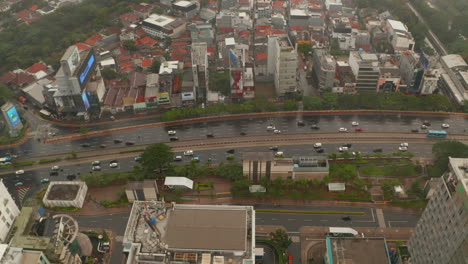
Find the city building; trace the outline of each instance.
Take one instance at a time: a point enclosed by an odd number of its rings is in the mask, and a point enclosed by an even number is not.
[[[277,178],[290,179],[319,179],[319,180],[328,175],[329,169],[329,165],[327,159],[323,157],[317,157],[299,156],[291,158],[276,158],[274,153],[270,151],[255,151],[250,152],[243,152],[242,155],[243,175],[252,180],[254,184],[259,184],[264,177],[272,181]]]
[[[197,22],[191,24],[187,27],[190,32],[191,36],[192,43],[204,42],[205,43],[209,45],[212,45],[215,38],[213,27],[211,23],[201,22]]]
[[[16,137],[20,135],[21,131],[23,128],[23,124],[21,120],[20,116],[15,105],[14,104],[10,102],[6,102],[1,108],[2,115],[7,127],[8,131],[10,137]]]
[[[157,184],[155,180],[146,180],[142,181],[133,181],[128,183],[125,189],[125,193],[129,202],[140,201],[146,201],[157,200],[158,198],[158,193],[159,193]]]
[[[443,56],[441,58],[441,63],[445,72],[441,74],[438,83],[438,87],[444,94],[460,104],[463,104],[465,100],[468,100],[468,65],[460,55],[454,54]]]
[[[198,14],[199,10],[199,5],[195,2],[183,0],[182,1],[178,1],[173,3],[172,5],[172,9],[176,15],[182,16],[186,18],[190,19],[194,17]]]
[[[123,250],[127,257],[127,264],[160,263],[195,263],[199,264],[210,263],[222,263],[245,264],[254,263],[255,237],[255,212],[252,206],[241,206],[173,204],[168,209],[163,201],[152,201],[148,202],[134,201],[123,239]]]
[[[313,75],[319,89],[323,90],[329,88],[333,88],[335,83],[336,69],[336,64],[335,60],[333,56],[329,55],[328,51],[324,49],[314,49],[313,60]]]
[[[415,41],[405,24],[400,21],[389,19],[386,22],[387,32],[387,36],[388,40],[391,44],[395,53],[404,52],[408,50],[413,50],[415,43]]]
[[[273,76],[274,80],[274,84],[277,96],[284,96],[284,95],[296,92],[297,88],[297,82],[296,80],[297,76],[298,58],[297,60],[298,55],[296,50],[289,39],[287,35],[268,35],[268,59],[267,70],[268,74]]]
[[[145,97],[145,101],[148,107],[156,107],[157,105],[157,96],[159,92],[160,85],[159,80],[159,75],[155,73],[151,73],[146,75],[146,80]]]
[[[165,38],[166,37],[176,37],[183,33],[186,28],[186,24],[182,20],[174,18],[169,16],[163,15],[151,14],[148,18],[143,21],[142,26],[143,30],[149,35],[153,37]]]
[[[82,208],[86,195],[88,189],[86,183],[81,181],[51,181],[44,196],[43,201],[44,205],[48,207],[71,207]]]
[[[206,93],[209,87],[208,83],[209,83],[208,59],[207,48],[207,44],[202,42],[203,43],[192,43],[191,52],[192,67],[193,79],[193,92],[198,99],[203,102],[205,101]]]
[[[0,243],[7,243],[6,239],[14,223],[17,216],[19,215],[20,211],[18,207],[3,182],[3,179],[0,179],[0,201],[1,199],[0,208],[1,223],[0,226]]]
[[[352,70],[356,80],[356,89],[359,93],[359,91],[374,91],[376,90],[380,75],[379,63],[377,55],[372,53],[367,53],[361,50],[359,51],[351,51],[349,56],[349,60],[348,62]]]
[[[0,244],[0,264],[49,264],[49,261],[42,251],[29,250],[21,248],[11,247],[7,244]]]
[[[415,233],[411,237],[408,244],[408,248],[411,256],[411,263],[418,264],[463,264],[467,263],[468,257],[468,252],[467,248],[468,242],[468,159],[449,157],[449,171],[443,174],[440,178],[436,179],[437,183],[432,184],[433,189],[431,197],[424,211],[417,224]]]
[[[423,94],[433,94],[435,90],[436,91],[438,83],[439,77],[440,79],[440,74],[438,70],[429,70],[424,73],[418,93]]]
[[[402,82],[407,85],[409,89],[412,89],[418,91],[420,90],[420,87],[424,73],[428,66],[428,64],[426,68],[421,61],[420,55],[412,51],[406,51],[401,54],[400,59],[400,73]]]
[[[63,115],[70,115],[74,117],[82,116],[84,119],[88,119],[92,116],[99,116],[100,112],[100,102],[102,102],[106,89],[99,69],[97,66],[97,61],[93,49],[86,50],[79,53],[78,48],[74,45],[68,48],[62,57],[60,61],[61,66],[55,76],[56,81],[52,86],[51,92],[53,92],[53,96],[57,112]],[[47,93],[46,90],[45,98]]]
[[[356,237],[349,238],[341,237],[326,237],[326,253],[324,259],[325,264],[355,263],[364,264],[388,264],[395,263],[390,261],[389,248],[385,238],[372,238],[362,237],[364,238]]]
[[[81,257],[85,255],[81,249],[81,245],[87,248],[92,247],[92,245],[79,242],[77,238],[79,234],[78,225],[77,221],[69,215],[61,214],[50,216],[45,215],[44,209],[29,207],[23,207],[14,225],[14,233],[9,245],[14,252],[27,250],[27,256],[25,264],[34,263],[46,264],[50,262],[64,264],[82,264]],[[43,255],[34,252],[43,252],[47,258],[42,258]],[[71,251],[69,246],[73,243],[74,252]],[[39,258],[40,262],[33,262]],[[15,257],[17,254],[11,254]]]

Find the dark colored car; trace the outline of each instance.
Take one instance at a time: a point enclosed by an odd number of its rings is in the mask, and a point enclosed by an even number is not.
[[[106,148],[106,145],[102,144],[101,143],[100,148]]]
[[[130,146],[135,144],[136,143],[132,142],[129,141],[125,143],[125,145]]]
[[[320,148],[315,151],[318,153],[323,153],[324,151],[324,149],[322,148]]]
[[[412,129],[411,132],[412,132],[416,133],[420,131],[417,129]]]
[[[214,136],[214,134],[213,133],[209,133],[205,136],[207,136],[207,138],[213,138]]]
[[[311,126],[311,129],[314,129],[317,130],[321,128],[317,125],[315,124]]]
[[[423,124],[426,126],[430,126],[431,125],[429,121],[425,120],[424,122],[423,120]]]
[[[58,171],[52,171],[48,174],[51,176],[58,176],[59,172],[58,174]]]
[[[351,148],[352,146],[352,144],[350,143],[346,143],[342,145],[345,147]]]
[[[232,154],[236,151],[234,149],[230,149],[225,152]]]
[[[341,220],[346,221],[351,221],[352,220],[350,216],[345,216],[341,218],[343,219]]]
[[[170,137],[170,141],[177,141],[178,139],[178,137]]]
[[[89,147],[92,145],[89,143],[84,143],[80,145],[83,147]]]
[[[240,135],[244,136],[244,135],[248,134],[245,132],[240,132]]]
[[[120,139],[114,139],[113,142],[116,144],[124,142]]]
[[[271,150],[276,151],[278,150],[278,146],[273,146],[268,148]]]
[[[374,149],[373,152],[376,153],[380,153],[384,151],[380,148],[378,149]]]
[[[71,181],[75,179],[76,179],[76,175],[72,174],[68,174],[70,175],[67,175],[67,179]]]
[[[299,126],[305,126],[305,125],[304,121],[300,120],[297,122],[298,127]]]

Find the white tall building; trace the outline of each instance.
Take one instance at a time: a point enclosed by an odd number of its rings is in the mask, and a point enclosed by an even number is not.
[[[2,179],[0,179],[0,243],[5,243],[8,241],[5,241],[10,230],[13,225],[15,218],[19,215],[20,211],[18,207],[5,186]]]
[[[275,88],[277,96],[282,96],[288,93],[296,92],[297,87],[297,82],[296,80],[298,64],[297,56],[298,58],[297,52],[287,35],[270,35],[268,38],[268,60],[267,71],[269,75],[273,75]]]
[[[194,90],[195,96],[200,99],[203,99],[203,94],[205,94],[208,89],[208,60],[207,45],[204,41],[200,43],[193,43],[191,49],[192,66]]]
[[[394,49],[395,53],[403,52],[409,50],[413,50],[415,44],[415,40],[412,36],[411,32],[409,32],[407,26],[400,21],[388,19],[386,23],[387,29],[387,36],[389,41]]]
[[[468,159],[456,158],[449,158],[449,169],[451,170],[440,177],[437,184],[434,184],[433,195],[417,224],[416,231],[410,239],[408,246],[411,256],[411,263],[416,264],[464,264],[468,263]]]

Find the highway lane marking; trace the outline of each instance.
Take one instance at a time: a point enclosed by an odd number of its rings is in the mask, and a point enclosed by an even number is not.
[[[395,223],[407,223],[410,221],[406,221],[402,220],[404,221],[389,221],[388,222],[389,227],[393,227],[391,225],[392,222]]]
[[[296,220],[294,219],[288,219],[286,220],[292,221]]]

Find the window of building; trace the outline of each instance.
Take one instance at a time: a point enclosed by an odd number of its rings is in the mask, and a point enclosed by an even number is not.
[[[13,214],[10,214],[10,219],[13,220],[14,220],[15,216],[14,218]]]
[[[11,226],[12,225],[8,222],[6,222],[7,227],[10,228]]]
[[[6,219],[3,215],[2,217],[2,221],[5,222],[6,222]]]
[[[10,212],[9,208],[6,208],[6,213],[9,214]]]

